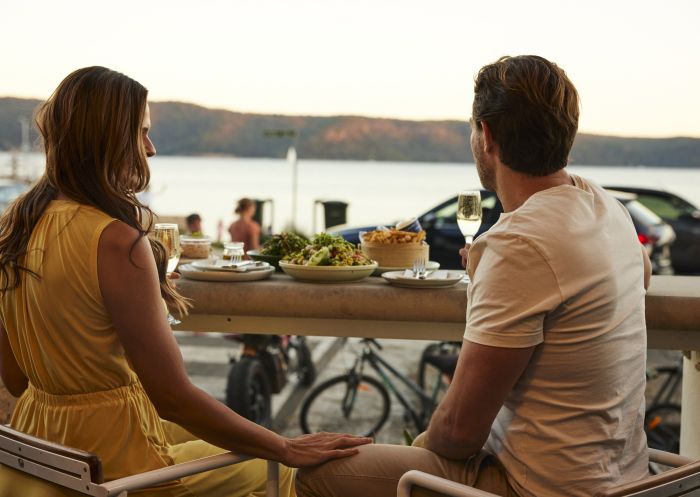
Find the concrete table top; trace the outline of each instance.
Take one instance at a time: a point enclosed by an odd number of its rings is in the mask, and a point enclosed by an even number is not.
[[[204,282],[180,279],[177,286],[183,295],[193,300],[194,309],[177,329],[196,331],[220,331],[262,333],[284,333],[333,336],[370,336],[380,338],[408,338],[434,340],[459,340],[463,332],[466,309],[466,283],[444,289],[408,289],[391,286],[382,279],[374,277],[355,283],[316,284],[298,282],[285,275],[275,274],[269,280],[241,283],[224,283]],[[646,310],[650,348],[700,349],[700,277],[654,276],[646,300]]]

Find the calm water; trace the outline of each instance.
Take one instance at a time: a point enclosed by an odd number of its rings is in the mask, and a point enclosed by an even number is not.
[[[348,214],[350,225],[389,223],[398,219],[418,215],[462,189],[478,187],[478,177],[473,164],[394,163],[379,162],[299,160],[297,219],[299,227],[306,232],[312,232],[313,206],[315,200],[341,200],[350,203]],[[281,230],[291,221],[291,200],[292,168],[285,160],[206,157],[162,157],[151,158],[152,178],[151,205],[158,213],[166,215],[185,215],[195,211],[203,215],[205,232],[214,236],[219,219],[227,226],[233,219],[234,201],[243,196],[274,199],[274,230]],[[700,206],[700,169],[670,169],[639,167],[630,168],[614,167],[581,166],[569,168],[573,172],[601,183],[660,188],[677,193]],[[43,155],[30,153],[24,162],[36,175],[43,166]],[[7,173],[10,158],[9,154],[0,152],[0,173]]]

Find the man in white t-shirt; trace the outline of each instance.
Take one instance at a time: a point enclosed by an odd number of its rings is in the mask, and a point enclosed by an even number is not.
[[[419,469],[501,495],[526,497],[589,496],[615,485],[640,479],[647,475],[646,439],[643,429],[646,354],[644,299],[651,266],[626,209],[599,186],[564,171],[578,126],[579,106],[577,91],[562,69],[539,56],[506,57],[481,69],[475,81],[471,144],[482,185],[496,192],[505,210],[499,221],[468,250],[467,269],[472,282],[469,286],[466,331],[455,375],[446,395],[416,447],[362,446],[359,455],[300,473],[297,487],[301,496],[389,496],[395,491],[397,479],[408,469]]]

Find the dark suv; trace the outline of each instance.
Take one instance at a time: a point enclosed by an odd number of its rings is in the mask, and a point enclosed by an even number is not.
[[[430,247],[430,259],[439,262],[442,268],[453,269],[460,268],[461,260],[458,252],[464,245],[464,238],[458,228],[456,218],[458,197],[456,196],[431,209],[418,218],[426,233],[426,239]],[[656,215],[637,201],[635,195],[627,193],[610,191],[625,206],[630,213],[636,228],[640,242],[646,247],[652,261],[653,273],[658,274],[673,274],[669,247],[675,238],[674,230]],[[491,228],[498,220],[503,210],[502,206],[496,195],[492,191],[481,190],[482,204],[482,223],[477,236]],[[334,231],[355,244],[360,243],[359,232],[374,230],[375,226],[342,229]]]
[[[609,187],[609,188],[634,194],[639,202],[659,216],[673,228],[677,237],[671,248],[671,259],[674,270],[678,274],[700,273],[700,209],[681,197],[669,192],[651,189],[630,187]]]

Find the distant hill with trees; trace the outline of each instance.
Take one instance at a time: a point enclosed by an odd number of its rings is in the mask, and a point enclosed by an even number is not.
[[[469,125],[465,122],[451,120],[439,121],[416,121],[355,116],[290,116],[243,113],[208,108],[181,102],[152,102],[151,109],[153,128],[151,135],[161,155],[230,155],[244,157],[284,157],[292,140],[296,140],[296,147],[300,158],[436,162],[473,162],[468,143]],[[581,165],[640,165],[670,167],[700,167],[700,139],[683,137],[658,139],[605,136],[579,133],[571,154],[571,163]],[[19,148],[20,140],[19,116],[30,117],[40,101],[30,99],[0,98],[0,150]],[[268,136],[272,130],[293,130],[297,132],[296,138]],[[38,139],[34,129],[31,138]]]

